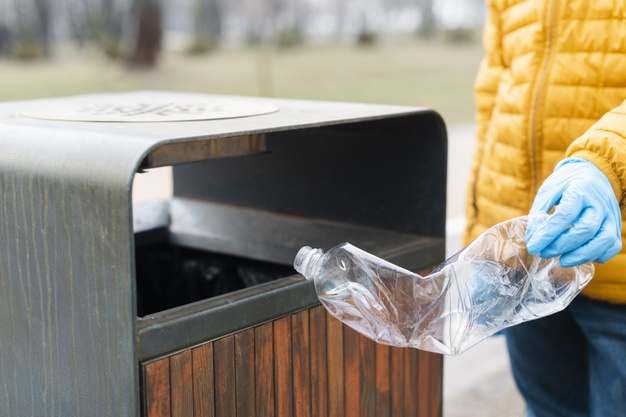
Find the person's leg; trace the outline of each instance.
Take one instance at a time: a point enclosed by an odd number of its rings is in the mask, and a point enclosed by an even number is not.
[[[528,417],[581,417],[589,415],[589,377],[586,342],[583,334],[573,319],[569,311],[565,310],[550,316],[516,325],[505,330],[506,340],[514,378],[520,392],[526,403]]]
[[[626,306],[606,303],[578,296],[570,307],[572,315],[586,336],[588,341],[589,351],[591,392],[590,402],[591,416],[598,417],[626,416]]]

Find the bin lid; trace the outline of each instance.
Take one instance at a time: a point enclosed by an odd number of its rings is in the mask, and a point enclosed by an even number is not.
[[[317,101],[157,91],[134,91],[121,93],[105,93],[0,103],[0,121],[4,132],[8,128],[33,130],[42,128],[49,132],[81,132],[81,134],[105,135],[111,144],[116,141],[116,136],[126,144],[130,141],[151,142],[155,145],[171,141],[201,140],[271,132],[296,128],[312,127],[421,113],[430,109],[422,107]],[[119,120],[131,121],[135,123],[123,123]],[[67,137],[64,133],[60,138]]]
[[[82,96],[60,103],[56,102],[36,105],[21,110],[20,115],[28,117],[51,120],[94,122],[119,122],[123,123],[152,122],[165,122],[207,120],[237,118],[261,115],[275,112],[279,110],[278,106],[272,103],[241,99],[224,96],[196,96],[176,94],[164,94],[159,96],[133,95],[108,95]]]

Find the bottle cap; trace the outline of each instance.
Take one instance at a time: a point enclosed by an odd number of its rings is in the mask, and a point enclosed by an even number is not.
[[[323,251],[320,249],[316,249],[306,246],[300,249],[297,254],[294,261],[294,266],[295,270],[309,280],[313,279],[316,269],[320,267],[316,265],[319,258],[323,255]]]

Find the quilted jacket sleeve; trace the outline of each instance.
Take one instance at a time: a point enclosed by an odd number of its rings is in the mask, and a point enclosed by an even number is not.
[[[606,174],[611,183],[622,210],[626,209],[626,100],[621,105],[607,113],[586,132],[569,146],[566,153],[567,157],[582,157],[592,162]]]

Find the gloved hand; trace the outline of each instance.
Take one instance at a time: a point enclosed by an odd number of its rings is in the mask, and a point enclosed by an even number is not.
[[[588,160],[580,158],[568,158],[559,163],[552,174],[548,177],[538,191],[529,214],[548,212],[556,205],[554,213],[536,227],[529,226],[526,233],[527,250],[531,254],[538,254],[543,258],[561,256],[559,264],[563,267],[570,267],[591,261],[604,263],[617,254],[622,249],[621,230],[622,226],[620,208],[609,180],[603,172]]]

